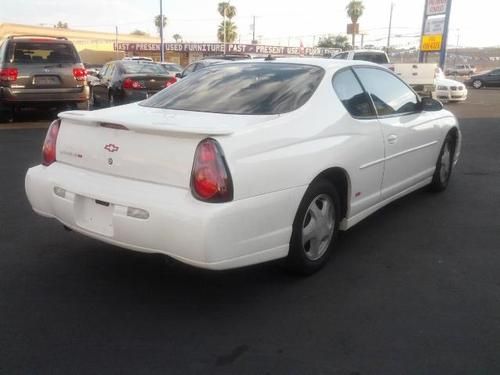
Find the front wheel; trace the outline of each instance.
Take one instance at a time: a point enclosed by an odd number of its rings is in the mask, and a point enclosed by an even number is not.
[[[340,217],[340,206],[338,194],[334,185],[325,180],[318,180],[311,185],[306,192],[300,204],[293,224],[293,228],[288,256],[286,260],[286,265],[288,269],[301,274],[308,275],[318,271],[326,262],[331,252],[337,237]]]
[[[472,83],[472,85],[475,89],[479,89],[483,87],[483,84],[481,80],[474,80]]]
[[[453,138],[451,135],[447,135],[444,142],[437,161],[435,170],[432,181],[430,185],[431,190],[437,192],[443,191],[447,188],[451,175],[453,164],[455,143]]]

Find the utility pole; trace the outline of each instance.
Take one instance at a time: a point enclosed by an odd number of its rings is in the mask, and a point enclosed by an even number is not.
[[[160,61],[163,62],[164,62],[164,50],[163,31],[163,16],[162,1],[164,0],[160,0]]]
[[[387,43],[387,47],[386,52],[389,53],[390,47],[391,32],[392,26],[392,20],[394,4],[395,3],[391,2],[390,14],[389,23],[388,34]]]
[[[115,29],[115,58],[118,59],[118,27],[116,24]]]
[[[257,17],[253,16],[253,22],[252,29],[253,29],[252,36],[252,44],[256,44],[255,35],[255,24],[256,18]]]

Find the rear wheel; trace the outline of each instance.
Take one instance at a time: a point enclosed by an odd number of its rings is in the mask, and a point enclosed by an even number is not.
[[[311,185],[306,192],[299,206],[293,225],[293,229],[288,256],[286,260],[286,264],[287,268],[295,272],[306,275],[314,273],[322,267],[326,262],[336,241],[340,216],[340,203],[338,195],[334,185],[325,180],[318,180]]]
[[[113,107],[119,105],[120,105],[118,98],[112,93],[110,93],[109,96],[109,107]]]
[[[481,80],[474,80],[472,83],[472,85],[475,89],[479,89],[483,87],[483,84]]]
[[[455,142],[452,136],[448,134],[444,142],[437,161],[435,170],[432,181],[430,185],[431,190],[437,192],[443,191],[447,188],[451,174],[453,165]]]

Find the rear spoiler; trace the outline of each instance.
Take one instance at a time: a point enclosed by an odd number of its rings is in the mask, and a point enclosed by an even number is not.
[[[153,122],[147,123],[128,120],[115,122],[107,116],[103,116],[96,112],[92,111],[87,111],[79,110],[77,111],[68,111],[59,113],[58,117],[64,120],[69,120],[74,123],[90,126],[98,126],[110,128],[134,131],[138,133],[155,134],[161,135],[166,133],[171,134],[180,134],[215,135],[230,135],[235,131],[228,127],[218,127],[181,125],[164,122]]]
[[[17,38],[32,38],[30,37],[41,38],[53,39],[62,40],[68,40],[68,38],[63,36],[54,36],[34,34],[24,34],[20,35],[11,35],[7,36],[7,39],[10,40]]]

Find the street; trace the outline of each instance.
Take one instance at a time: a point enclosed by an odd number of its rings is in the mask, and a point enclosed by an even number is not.
[[[40,217],[32,211],[24,193],[24,176],[27,168],[40,163],[41,147],[50,118],[45,113],[25,112],[19,122],[0,124],[1,173],[0,226],[0,374],[451,374],[500,374],[500,146],[500,89],[470,90],[467,102],[445,105],[460,118],[463,137],[462,154],[447,190],[439,195],[421,190],[391,204],[341,235],[339,245],[326,267],[311,277],[301,278],[288,274],[275,263],[222,272],[205,271],[164,260],[163,256],[143,254],[117,248],[66,230],[58,222]]]

